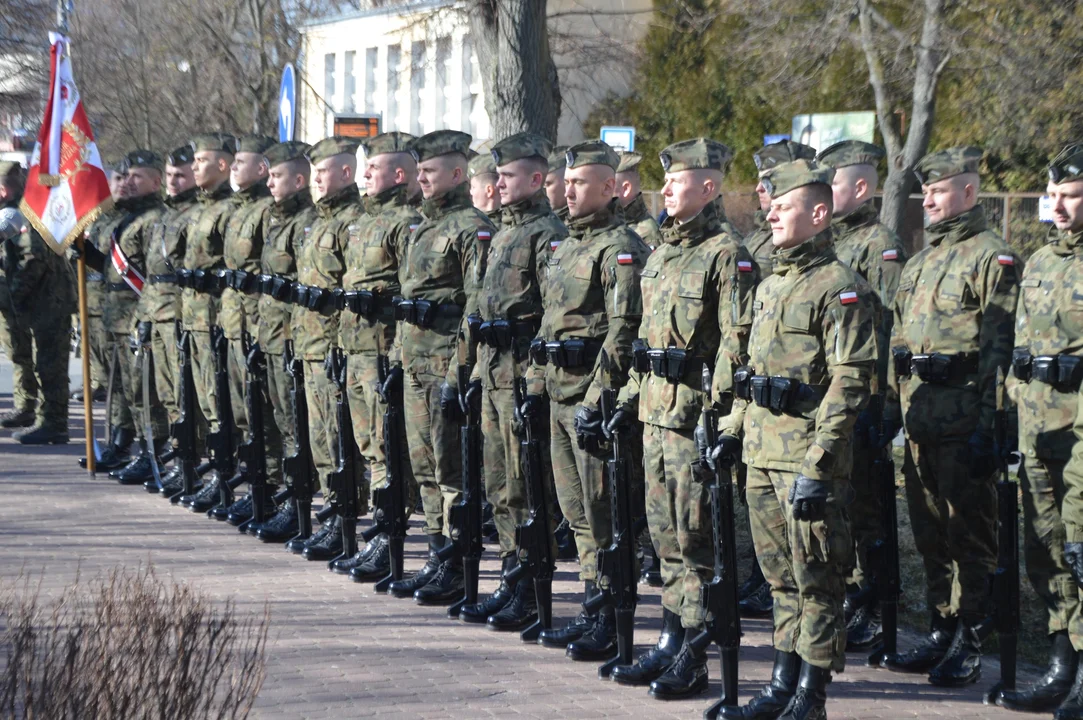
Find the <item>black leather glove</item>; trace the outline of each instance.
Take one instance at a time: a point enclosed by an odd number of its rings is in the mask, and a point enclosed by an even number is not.
[[[602,426],[602,414],[599,410],[580,405],[576,411],[573,421],[578,443],[580,448],[590,450],[596,449],[600,440],[604,438],[604,434]]]
[[[791,505],[794,519],[812,522],[822,520],[825,515],[829,489],[826,482],[815,480],[799,474],[791,488],[788,498]]]
[[[545,403],[543,396],[531,394],[527,394],[520,408],[520,413],[524,418],[533,420],[541,418],[544,409]]]
[[[885,417],[879,429],[875,430],[877,434],[877,449],[882,449],[889,446],[895,439],[903,428],[901,420],[894,418]]]
[[[970,453],[970,471],[971,477],[980,478],[992,476],[997,468],[997,450],[992,435],[980,430],[976,430],[967,441]]]
[[[725,467],[732,467],[740,460],[743,444],[741,438],[733,435],[723,434],[718,437],[716,446],[712,450],[708,461],[712,468],[719,462]]]
[[[623,409],[617,409],[603,429],[604,433],[607,438],[611,438],[615,434],[630,426],[633,416],[631,411]]]
[[[440,404],[442,413],[446,419],[455,422],[461,422],[464,416],[460,404],[457,389],[452,387],[445,381],[441,386],[440,391]]]
[[[383,402],[388,403],[390,398],[395,394],[401,390],[404,374],[401,366],[391,366],[387,374],[382,383],[377,383],[377,391]]]
[[[149,321],[140,321],[137,325],[137,338],[139,343],[143,345],[149,345],[151,342],[153,324]]]
[[[471,406],[477,407],[480,411],[480,403],[482,388],[482,384],[480,379],[470,380],[463,397],[462,402],[461,409],[464,415],[467,415]]]
[[[1064,555],[1073,577],[1080,588],[1083,589],[1083,543],[1077,542],[1069,542],[1064,544]]]

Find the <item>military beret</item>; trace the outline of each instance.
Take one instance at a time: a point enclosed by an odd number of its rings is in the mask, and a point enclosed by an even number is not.
[[[194,159],[194,151],[191,145],[183,145],[169,152],[166,158],[168,164],[175,167],[192,163]]]
[[[620,160],[615,150],[603,141],[595,140],[575,144],[566,151],[565,158],[567,168],[576,168],[591,165],[605,165],[615,170],[620,165]]]
[[[980,148],[968,146],[947,149],[928,154],[919,161],[915,169],[915,174],[920,182],[924,185],[937,182],[958,175],[968,173],[977,173],[983,152]]]
[[[416,138],[412,135],[404,132],[393,131],[380,134],[366,141],[362,142],[361,146],[365,154],[369,158],[383,154],[396,153],[407,153],[409,149],[409,144]]]
[[[1064,148],[1050,163],[1048,167],[1048,176],[1051,183],[1058,184],[1083,180],[1083,144],[1074,143]]]
[[[616,170],[620,173],[637,171],[638,165],[644,156],[633,152],[622,151],[618,153],[619,163]]]
[[[303,159],[307,160],[306,156],[311,147],[306,143],[298,141],[290,141],[274,144],[262,152],[270,168],[290,161]]]
[[[163,162],[160,156],[152,151],[139,149],[128,153],[120,164],[119,168],[121,172],[126,172],[133,168],[149,168],[160,172],[163,168]]]
[[[478,154],[478,155],[469,161],[467,171],[468,178],[472,178],[484,175],[497,175],[497,168],[491,154]]]
[[[413,140],[409,144],[409,151],[413,156],[416,162],[420,162],[437,157],[449,154],[459,154],[466,157],[470,149],[471,135],[462,132],[450,130],[436,130]]]
[[[356,155],[360,143],[357,139],[339,136],[333,136],[319,141],[310,147],[306,155],[307,159],[314,165],[327,159],[341,154]]]
[[[224,133],[207,133],[198,135],[192,138],[190,144],[194,152],[206,151],[223,152],[232,155],[236,153],[236,139],[231,135]]]
[[[724,172],[733,155],[731,150],[723,144],[712,139],[700,137],[674,143],[664,149],[659,156],[663,169],[666,173],[694,169],[710,169]]]
[[[566,154],[569,147],[560,145],[553,147],[547,158],[548,162],[548,171],[550,173],[562,170],[566,168]]]
[[[760,181],[772,198],[778,198],[798,188],[815,184],[831,185],[835,172],[833,168],[818,165],[814,160],[806,159],[801,159],[795,161],[779,164],[766,173]]]
[[[875,166],[887,153],[878,146],[858,140],[846,140],[830,146],[815,156],[818,164],[836,169],[856,165],[870,165]]]
[[[788,140],[783,140],[763,147],[753,155],[754,162],[758,170],[762,172],[781,164],[803,159],[813,160],[817,152],[810,146]]]
[[[254,134],[248,134],[237,138],[237,152],[263,154],[270,146],[277,144],[274,140],[268,137]]]
[[[17,171],[22,172],[22,167],[20,163],[16,161],[0,161],[0,178],[5,178]]]
[[[550,141],[539,135],[527,132],[522,132],[508,137],[495,144],[491,151],[491,157],[496,166],[505,165],[521,159],[532,158],[549,159],[552,148]]]

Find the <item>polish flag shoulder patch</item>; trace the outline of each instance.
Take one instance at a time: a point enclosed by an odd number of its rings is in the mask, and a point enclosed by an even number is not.
[[[1014,266],[1014,257],[1009,254],[1000,254],[997,259],[999,264],[1003,266]]]
[[[477,235],[478,239],[484,242],[487,242],[491,240],[491,232],[487,230],[478,230]]]
[[[853,304],[858,302],[858,294],[854,291],[844,291],[839,294],[840,303],[844,305]]]
[[[888,261],[894,261],[898,259],[898,249],[888,249],[883,251],[882,255],[882,259]]]
[[[558,249],[562,241],[554,239],[550,241],[550,251],[554,252]]]
[[[629,265],[633,264],[634,260],[632,253],[619,253],[617,256],[617,261],[618,265]]]
[[[418,228],[419,227],[419,223],[409,224],[409,230],[411,233],[415,232]]]
[[[753,268],[753,263],[750,261],[742,261],[737,261],[737,267],[739,272],[752,272]]]

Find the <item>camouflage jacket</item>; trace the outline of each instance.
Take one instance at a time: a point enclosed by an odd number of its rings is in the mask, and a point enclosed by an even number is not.
[[[735,399],[732,412],[720,421],[720,431],[729,434],[744,433],[743,461],[754,467],[800,473],[818,481],[844,477],[850,469],[850,438],[858,413],[868,402],[876,355],[876,308],[871,287],[854,271],[836,259],[830,230],[800,245],[773,253],[774,271],[756,289],[748,364],[757,375],[791,378],[803,384],[791,409],[784,411],[772,410],[746,400]]]
[[[550,341],[578,338],[593,341],[602,348],[592,363],[578,368],[557,368],[551,363],[543,366],[532,364],[527,373],[529,394],[547,393],[553,400],[566,403],[579,402],[597,410],[602,389],[622,384],[630,365],[632,343],[637,336],[642,310],[639,275],[651,251],[623,222],[616,199],[594,214],[569,220],[569,236],[555,251],[549,261],[543,294],[545,311],[539,336]],[[601,372],[603,354],[610,359],[610,373]]]
[[[193,188],[173,197],[167,197],[165,201],[166,210],[155,228],[146,256],[147,281],[139,301],[137,313],[140,320],[159,322],[173,322],[180,310],[180,289],[172,282],[152,282],[152,276],[173,274],[178,266],[183,266],[188,223],[198,207],[196,196],[197,190]]]
[[[114,206],[100,214],[87,228],[84,233],[84,241],[105,254],[108,263],[109,239],[108,228],[118,221],[122,213]],[[105,294],[105,273],[94,270],[88,266],[86,270],[86,287],[88,315],[100,317],[104,314]]]
[[[138,320],[136,316],[140,295],[125,285],[123,290],[112,289],[125,283],[109,254],[114,239],[132,268],[144,277],[144,290],[149,284],[147,277],[147,255],[154,250],[154,240],[157,228],[165,212],[165,206],[157,191],[140,197],[126,199],[117,204],[126,213],[107,227],[110,245],[103,250],[107,258],[104,269],[107,292],[103,319],[106,329],[113,333],[130,333]]]
[[[401,294],[399,275],[411,234],[421,224],[421,216],[407,204],[406,185],[399,185],[364,200],[366,214],[358,218],[356,223],[349,226],[349,239],[345,251],[346,270],[342,283],[344,290],[370,290],[378,297],[379,308],[376,317],[371,321],[349,310],[342,312],[339,335],[342,348],[352,354],[393,355],[393,345],[396,331],[392,298]]]
[[[224,267],[223,251],[225,233],[233,204],[229,199],[233,192],[227,181],[210,192],[202,191],[198,192],[198,209],[194,210],[189,220],[185,250],[184,267],[193,270],[203,270],[211,274]],[[215,293],[198,292],[190,287],[182,290],[182,318],[184,327],[192,331],[207,332],[219,322],[220,296]]]
[[[28,224],[18,208],[18,203],[14,202],[0,207],[0,312],[8,313],[12,311],[12,306],[6,273],[4,270],[7,254],[6,246],[11,242],[15,242],[23,227]]]
[[[402,322],[395,343],[400,346],[403,365],[408,372],[446,374],[449,382],[456,385],[456,364],[474,364],[474,350],[464,330],[466,316],[477,311],[478,297],[485,271],[485,260],[488,246],[495,229],[486,216],[471,205],[468,184],[463,183],[442,196],[425,199],[421,207],[423,220],[410,240],[405,264],[399,269],[404,299],[424,299],[436,304],[453,304],[463,308],[462,316],[451,314],[437,315],[433,327],[428,329]],[[457,354],[457,363],[451,360]]]
[[[330,290],[340,287],[345,269],[344,253],[349,239],[349,226],[357,224],[363,212],[359,190],[354,183],[316,201],[317,217],[297,253],[297,281],[302,285]],[[308,361],[324,360],[330,349],[338,343],[339,312],[334,310],[314,311],[296,305],[292,307],[291,332],[296,355]]]
[[[541,321],[545,270],[551,256],[569,232],[552,211],[544,192],[539,193],[503,208],[501,226],[494,237],[489,249],[486,272],[479,304],[480,315],[486,320],[508,319]],[[484,346],[480,350],[479,374],[486,388],[512,388],[515,377],[525,372],[526,350],[532,337],[515,338],[519,346],[517,351],[523,362],[516,370],[512,353]]]
[[[1015,327],[1015,346],[1026,349],[1032,356],[1067,354],[1083,357],[1083,233],[1054,232],[1053,242],[1036,251],[1027,261],[1025,271],[1021,276]],[[1025,383],[1015,378],[1014,371],[1007,379],[1007,387],[1018,408],[1020,440],[1019,447],[1033,460],[1066,462],[1071,455],[1075,437],[1071,431],[1077,412],[1077,392],[1063,392],[1044,382],[1035,380]]]
[[[558,208],[553,211],[554,213],[561,222],[567,226],[570,220],[568,208],[566,204],[565,206]]]
[[[725,232],[713,203],[694,218],[680,225],[670,216],[662,226],[663,243],[649,257],[641,274],[643,313],[638,335],[651,348],[674,347],[688,351],[687,368],[680,383],[633,369],[619,399],[620,405],[638,405],[639,420],[671,429],[689,429],[695,426],[706,401],[702,388],[702,368],[706,364],[713,373],[712,395],[726,413],[732,404],[732,377],[734,369],[747,361],[747,347],[752,318],[751,306],[759,276],[753,258],[737,237]]]
[[[846,216],[834,218],[832,225],[835,241],[835,251],[839,260],[859,273],[875,291],[880,319],[878,338],[877,387],[875,392],[883,393],[887,382],[887,366],[890,359],[889,343],[893,321],[892,308],[901,273],[908,256],[901,240],[897,235],[881,223],[874,202],[863,204]]]
[[[625,222],[649,248],[653,250],[662,244],[662,236],[658,223],[648,209],[641,192],[623,210]]]
[[[1018,276],[1023,264],[997,234],[989,230],[982,207],[978,206],[968,212],[925,228],[928,245],[904,266],[895,301],[891,348],[902,347],[913,353],[976,354],[978,372],[967,374],[961,383],[927,384],[915,375],[907,379],[896,378],[893,363],[889,364],[886,413],[903,413],[906,435],[918,442],[930,442],[949,436],[968,436],[978,429],[992,435],[995,406],[995,376],[997,368],[1008,369],[1014,342],[1014,316],[1018,295]]]
[[[258,275],[261,271],[261,260],[271,208],[275,203],[265,182],[257,182],[247,188],[236,192],[231,197],[233,207],[227,224],[223,247],[223,254],[226,267]],[[227,287],[222,293],[220,322],[228,339],[241,340],[243,333],[258,333],[258,294],[247,294]]]
[[[772,274],[772,255],[775,249],[772,240],[772,233],[769,225],[766,220],[767,214],[761,210],[757,210],[754,216],[756,226],[752,233],[744,238],[744,245],[750,251],[759,267],[761,277],[766,278]]]
[[[28,223],[23,225],[19,234],[3,242],[1,246],[4,254],[3,264],[12,308],[17,322],[24,327],[30,327],[32,319],[57,318],[77,312],[76,290],[70,263],[63,257],[54,253],[33,227]]]
[[[309,188],[304,188],[271,207],[261,256],[261,271],[293,280],[297,279],[297,264],[296,260],[304,240],[316,220],[316,212]],[[258,302],[258,341],[263,352],[274,355],[282,355],[285,351],[285,341],[290,338],[291,306],[287,303],[275,299],[269,294],[260,294]]]

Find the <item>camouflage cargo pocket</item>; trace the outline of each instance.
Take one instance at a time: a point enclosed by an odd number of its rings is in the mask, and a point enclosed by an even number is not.
[[[688,530],[694,532],[711,526],[710,505],[710,486],[714,478],[714,472],[701,458],[690,463],[690,482],[687,490]]]

